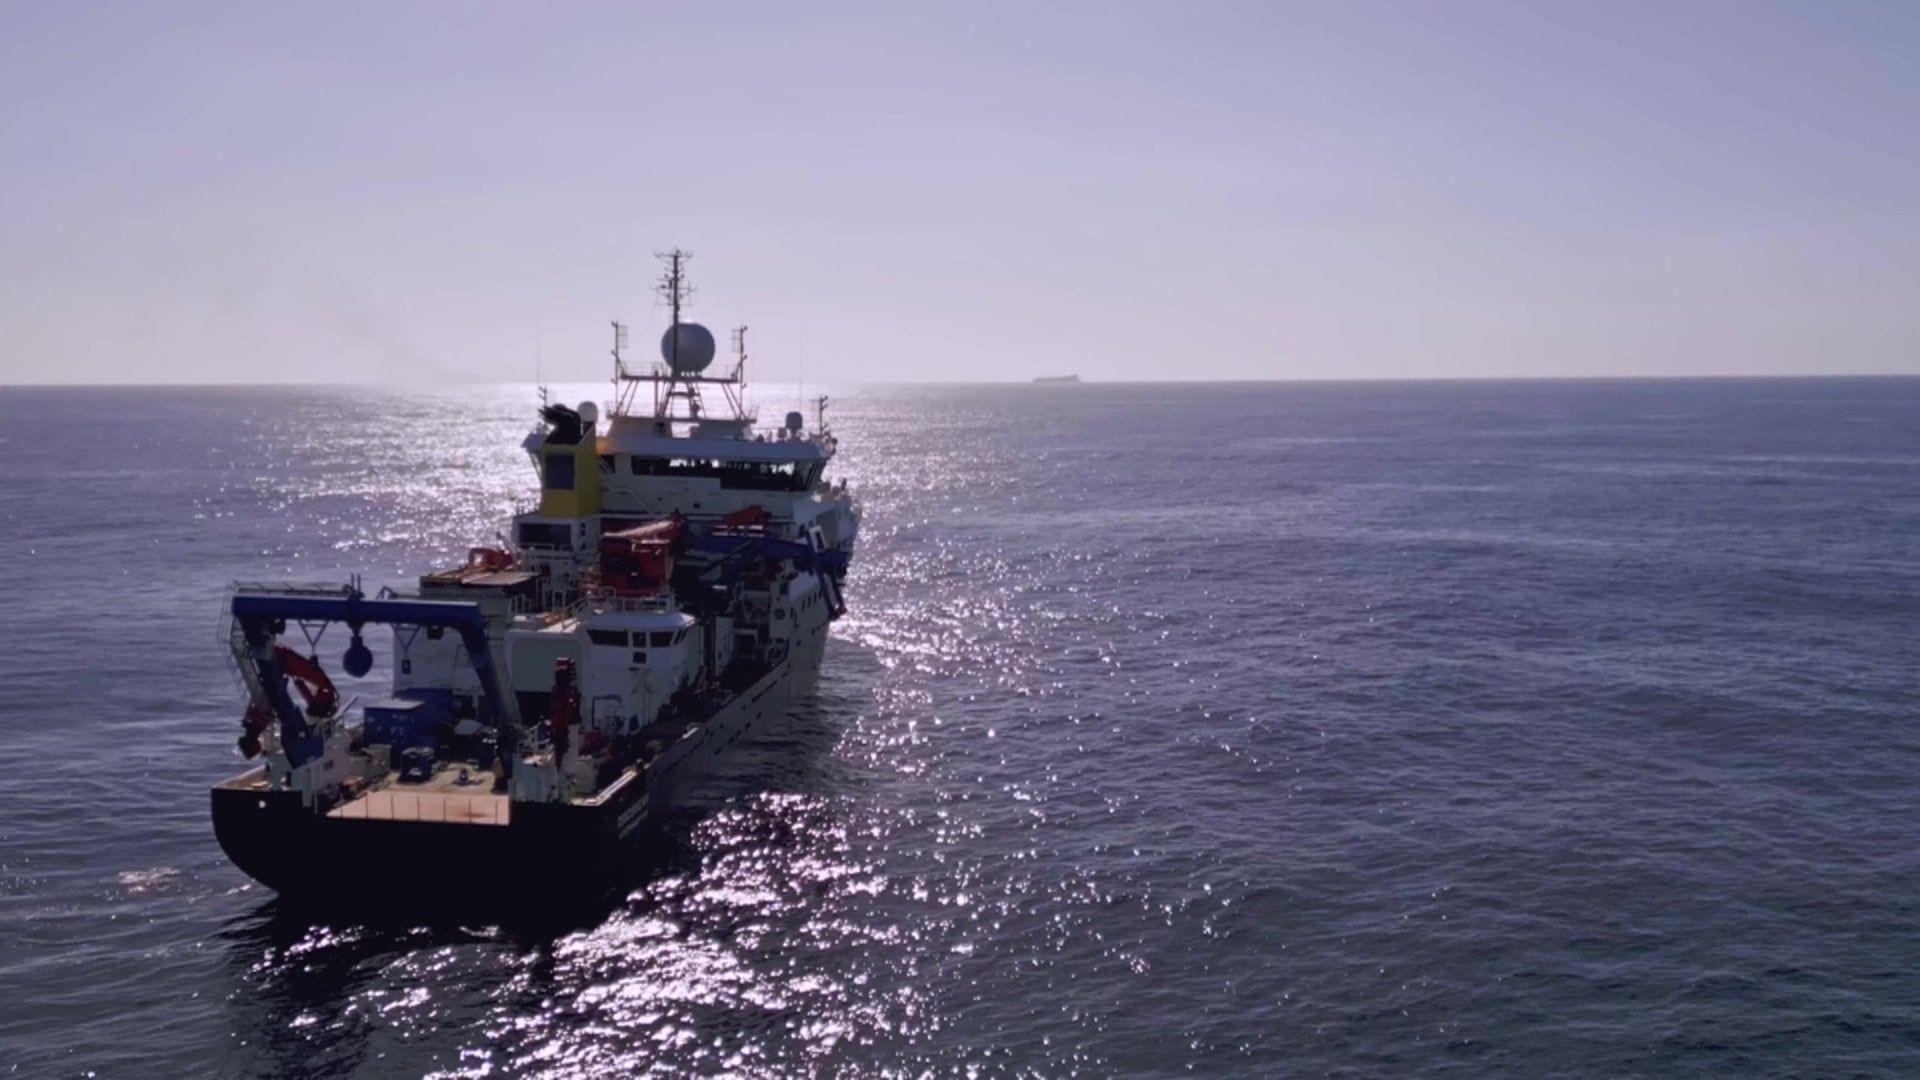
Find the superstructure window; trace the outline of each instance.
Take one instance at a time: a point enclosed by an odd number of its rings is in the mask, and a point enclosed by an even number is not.
[[[628,644],[626,631],[597,629],[588,630],[590,640],[596,645],[626,648]]]
[[[661,458],[634,456],[628,460],[632,475],[687,477],[718,479],[726,490],[801,491],[810,487],[819,475],[820,467],[818,463],[741,461],[717,459]]]
[[[671,646],[674,641],[674,634],[670,631],[656,631],[651,633],[651,646],[655,648],[663,648]]]
[[[573,490],[575,486],[575,460],[570,454],[548,454],[544,458],[543,486],[552,490]]]
[[[519,539],[522,546],[570,547],[572,542],[571,528],[567,525],[547,522],[522,522],[519,528]]]

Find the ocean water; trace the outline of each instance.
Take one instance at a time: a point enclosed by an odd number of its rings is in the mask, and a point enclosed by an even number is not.
[[[843,474],[864,497],[865,529],[818,693],[783,726],[762,732],[663,833],[626,896],[565,926],[383,925],[291,913],[225,863],[207,825],[206,786],[232,772],[239,705],[216,638],[230,580],[345,577],[394,584],[487,538],[532,479],[517,443],[532,419],[530,389],[0,389],[0,510],[8,571],[0,615],[0,1070],[10,1075],[613,1075],[634,1073],[1299,1074],[1908,1074],[1920,1063],[1920,379],[1763,381],[848,388],[833,393]]]

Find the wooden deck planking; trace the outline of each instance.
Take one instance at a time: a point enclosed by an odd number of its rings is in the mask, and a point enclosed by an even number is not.
[[[505,795],[485,793],[465,794],[431,790],[409,791],[402,789],[386,788],[370,792],[329,811],[328,816],[342,819],[399,821],[504,826],[510,823],[510,799]]]

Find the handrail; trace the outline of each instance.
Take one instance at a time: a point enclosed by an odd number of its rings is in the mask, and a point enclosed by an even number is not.
[[[562,618],[576,618],[580,615],[601,612],[669,613],[677,609],[665,593],[634,595],[615,593],[609,590],[602,589],[580,595],[562,610]]]

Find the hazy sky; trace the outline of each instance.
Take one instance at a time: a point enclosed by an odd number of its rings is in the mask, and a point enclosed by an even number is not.
[[[693,250],[697,317],[717,330],[750,322],[760,376],[824,381],[1005,379],[1074,370],[1089,378],[1280,378],[1709,373],[1920,372],[1920,4],[1405,4],[769,4],[73,4],[35,1],[0,8],[0,382],[532,379],[594,380],[607,372],[608,320],[629,319],[643,349],[664,324],[648,293],[658,247]]]

